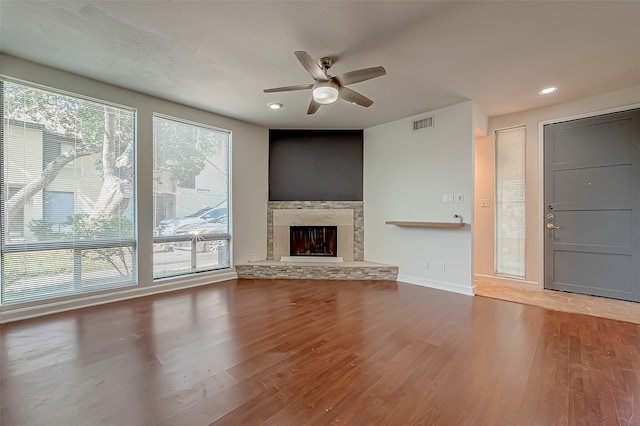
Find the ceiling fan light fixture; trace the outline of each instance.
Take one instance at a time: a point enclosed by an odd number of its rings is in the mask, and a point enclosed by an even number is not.
[[[338,98],[339,93],[337,87],[329,81],[325,83],[318,83],[313,90],[313,98],[317,103],[324,104],[330,104],[335,102]]]
[[[332,104],[339,99],[366,108],[373,104],[373,100],[345,86],[351,84],[361,82],[386,75],[386,70],[381,66],[359,69],[340,74],[334,77],[327,73],[335,58],[324,57],[317,61],[304,51],[294,51],[295,55],[302,66],[314,79],[314,83],[308,84],[301,84],[264,89],[263,93],[286,92],[312,89],[312,98],[307,110],[307,115],[315,114],[322,105]]]

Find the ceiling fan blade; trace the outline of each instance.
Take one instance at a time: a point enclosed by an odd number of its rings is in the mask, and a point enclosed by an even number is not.
[[[342,87],[343,86],[364,81],[385,75],[387,71],[381,66],[377,66],[379,67],[374,67],[347,72],[334,77]]]
[[[328,80],[327,76],[323,70],[318,64],[307,52],[303,51],[295,51],[294,53],[302,65],[312,76],[316,80]]]
[[[311,84],[304,84],[288,86],[275,88],[265,89],[262,91],[265,93],[279,92],[290,91],[313,89],[314,85],[312,82]]]
[[[373,104],[372,100],[357,92],[345,87],[339,87],[339,97],[345,101],[365,107],[368,107]]]
[[[307,111],[307,115],[309,115],[313,114],[320,108],[321,104],[317,102],[313,99],[312,98]]]

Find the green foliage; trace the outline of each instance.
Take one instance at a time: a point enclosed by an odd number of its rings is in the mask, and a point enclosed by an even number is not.
[[[46,91],[8,82],[4,82],[4,106],[5,118],[28,121],[43,125],[50,130],[69,135],[80,135],[81,133],[76,116],[77,111],[83,107],[80,100],[66,96],[59,95]]]
[[[77,240],[109,240],[134,238],[134,225],[132,221],[126,217],[120,216],[108,218],[97,218],[93,219],[88,215],[84,213],[80,213],[69,217],[68,221],[65,223],[71,229],[70,236]],[[107,248],[91,250],[84,250],[82,254],[84,258],[106,262],[109,264],[123,276],[128,276],[130,272],[127,260],[131,258],[132,250],[130,247],[111,247]]]
[[[105,131],[105,114],[115,114],[118,125],[117,134],[109,136],[119,145],[118,149],[121,153],[129,143],[133,141],[134,115],[118,108],[112,108],[84,99],[65,95],[9,82],[4,82],[4,112],[5,118],[21,121],[26,121],[42,125],[50,132],[62,134],[76,140],[76,145],[95,147],[101,147],[104,141]],[[96,159],[96,170],[101,173],[103,168],[101,156]]]
[[[116,136],[123,141],[124,145],[133,139],[133,114],[119,114],[119,109],[108,107],[88,100],[9,82],[4,82],[4,110],[5,118],[31,122],[43,125],[48,131],[75,138],[82,144],[95,146],[103,143],[105,131],[105,113],[114,113],[118,114],[120,133]]]
[[[43,125],[50,131],[75,138],[78,144],[89,146],[102,146],[105,135],[105,114],[115,114],[117,132],[109,137],[118,144],[117,152],[123,152],[128,144],[134,140],[135,115],[117,108],[112,108],[81,98],[69,96],[10,82],[4,82],[4,118],[31,122]],[[207,158],[219,149],[222,137],[220,133],[206,128],[184,124],[171,120],[159,119],[154,121],[154,155],[162,164],[157,171],[169,171],[173,180],[179,186],[190,187],[195,177],[202,172],[207,164]],[[98,173],[103,173],[102,156],[97,156],[95,165]]]
[[[64,224],[67,226],[64,232],[56,233],[52,231],[52,223],[44,219],[32,220],[29,224],[29,228],[38,241],[63,240],[101,240],[134,239],[134,223],[129,219],[122,216],[92,219],[88,214],[79,213],[70,216]],[[131,258],[132,251],[131,247],[111,247],[102,249],[82,250],[83,258],[95,261],[99,264],[109,264],[123,276],[128,276],[130,264],[126,261]]]
[[[36,219],[30,221],[28,226],[30,230],[34,235],[38,241],[45,241],[50,240],[55,238],[57,236],[52,231],[52,223],[45,219]]]
[[[25,291],[20,285],[13,287],[14,283],[36,277],[40,279],[47,276],[67,275],[67,280],[54,280],[46,285],[46,292],[50,294],[57,292],[56,288],[62,291],[71,290],[72,282],[72,274],[74,266],[74,255],[73,250],[52,250],[47,252],[45,257],[42,252],[30,252],[8,253],[4,255],[3,274],[3,285],[7,296],[11,293],[19,293]],[[100,259],[84,258],[82,268],[84,272],[95,271],[101,271],[111,267],[110,263]],[[38,290],[34,288],[26,291],[32,292]]]
[[[3,271],[3,283],[5,290],[10,290],[12,284],[18,281],[33,277],[50,276],[67,273],[71,273],[73,269],[73,250],[57,250],[47,252],[47,256],[42,256],[42,252],[30,252],[10,253],[4,254]]]
[[[223,136],[218,132],[201,127],[186,124],[166,119],[155,119],[154,124],[154,154],[156,166],[156,172],[166,171],[170,172],[172,180],[180,187],[191,187],[195,177],[201,173],[208,163],[207,159],[221,149],[221,145]]]
[[[122,216],[118,216],[109,218],[98,218],[92,219],[87,213],[80,213],[71,215],[65,223],[71,230],[70,234],[74,239],[91,240],[96,240],[130,238],[134,238],[134,229],[133,222],[127,218]]]

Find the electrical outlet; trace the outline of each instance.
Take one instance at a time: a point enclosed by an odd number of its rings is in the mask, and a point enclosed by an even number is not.
[[[481,199],[481,206],[487,208],[485,207],[490,207],[490,199],[488,198],[483,198],[485,199]]]
[[[439,269],[441,272],[445,272],[446,267],[445,264],[446,263],[440,263],[439,265]]]
[[[252,252],[250,258],[251,256],[251,261],[256,261],[257,259],[257,254],[254,252]]]
[[[430,266],[429,261],[426,261],[424,264],[424,268],[425,270],[429,270]]]

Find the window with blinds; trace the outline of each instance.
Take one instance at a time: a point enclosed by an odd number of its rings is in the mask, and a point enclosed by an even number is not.
[[[0,302],[6,304],[49,298],[135,283],[136,276],[135,197],[135,110],[26,83],[0,79],[2,98],[2,126],[0,134],[2,169],[0,180],[1,201],[0,246],[2,284]]]
[[[496,223],[495,230],[495,266],[496,274],[525,278],[525,126],[496,131],[496,142],[495,146],[496,160],[496,188],[495,217]]]
[[[165,278],[225,268],[230,266],[229,251],[230,244],[229,221],[229,149],[231,134],[227,131],[156,114],[153,119],[154,133],[154,247],[153,258],[154,278]]]

